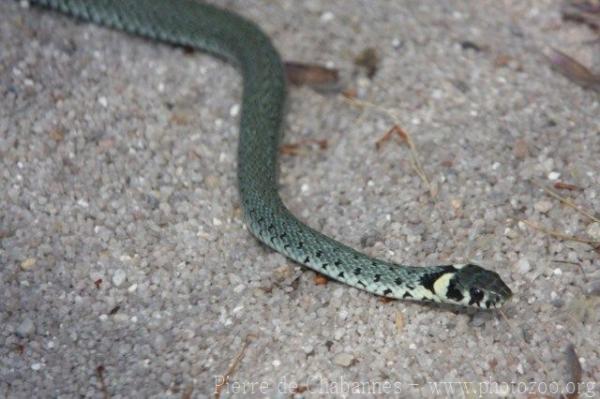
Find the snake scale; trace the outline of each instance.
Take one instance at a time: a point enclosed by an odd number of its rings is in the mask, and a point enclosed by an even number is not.
[[[500,307],[512,294],[509,288],[496,273],[473,264],[460,264],[423,267],[400,265],[367,256],[316,231],[297,219],[284,205],[277,191],[277,158],[286,92],[284,69],[278,53],[267,36],[253,23],[229,11],[190,0],[32,0],[31,3],[65,13],[77,18],[171,44],[191,47],[209,52],[235,65],[243,74],[243,92],[238,153],[238,184],[244,219],[250,231],[265,244],[295,261],[342,283],[385,297],[419,301],[447,303],[488,309]]]

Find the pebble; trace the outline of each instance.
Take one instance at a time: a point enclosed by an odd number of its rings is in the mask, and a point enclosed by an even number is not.
[[[597,280],[592,282],[585,288],[586,295],[595,296],[600,296],[600,280]]]
[[[548,179],[553,181],[558,179],[560,177],[560,173],[558,172],[553,171],[548,174]]]
[[[20,267],[24,270],[28,270],[32,269],[35,265],[36,263],[36,259],[34,258],[28,258],[21,262]]]
[[[108,106],[108,102],[106,98],[106,97],[103,96],[98,98],[98,101],[102,107],[106,107]]]
[[[348,367],[353,364],[354,358],[351,354],[342,352],[344,353],[342,353],[337,354],[334,358],[334,363],[337,365],[344,367]]]
[[[488,312],[481,311],[476,313],[473,317],[471,321],[472,326],[476,327],[480,327],[484,325],[488,320],[491,320],[491,316],[489,312]]]
[[[328,11],[323,13],[320,18],[322,22],[328,22],[334,19],[334,17],[335,17],[333,13]]]
[[[516,264],[516,267],[519,272],[519,273],[524,274],[530,271],[531,270],[531,266],[529,261],[525,258],[521,258]]]
[[[553,203],[547,200],[543,200],[536,202],[534,206],[535,210],[536,210],[541,213],[547,213],[553,207]]]
[[[121,286],[125,281],[127,276],[124,270],[120,269],[118,269],[113,273],[112,280],[113,284],[117,287]]]
[[[28,318],[25,318],[19,325],[16,330],[16,334],[21,337],[25,337],[29,336],[34,333],[35,330],[35,326],[32,320]]]
[[[529,153],[529,150],[527,142],[523,139],[520,139],[516,140],[513,146],[513,153],[515,157],[519,159],[523,159],[527,157]]]
[[[235,104],[230,108],[230,112],[229,112],[231,117],[236,117],[239,113],[240,108],[239,104]]]
[[[587,233],[593,240],[600,241],[600,223],[596,222],[594,222],[589,225],[588,226],[586,230]]]

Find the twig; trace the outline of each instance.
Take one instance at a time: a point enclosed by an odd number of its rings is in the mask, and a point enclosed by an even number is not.
[[[554,259],[552,262],[564,264],[568,264],[578,266],[578,267],[583,275],[584,281],[588,282],[587,281],[587,276],[583,267],[580,262],[576,262],[564,260]]]
[[[589,244],[594,247],[600,245],[600,242],[592,240],[571,236],[562,233],[551,229],[547,229],[527,220],[521,220],[521,221],[532,228],[541,232],[545,234],[553,236],[564,240],[571,241],[579,242]]]
[[[103,399],[109,399],[110,397],[105,380],[104,375],[105,369],[103,365],[99,365],[96,369],[96,374],[101,386],[101,390]]]
[[[221,395],[221,392],[225,384],[227,384],[229,380],[239,365],[244,356],[247,349],[250,343],[255,337],[251,334],[246,336],[246,337],[241,349],[233,360],[230,364],[226,372],[223,376],[221,382],[215,385],[215,399],[219,399]]]
[[[575,204],[569,199],[561,196],[554,191],[538,183],[533,182],[533,184],[544,190],[548,195],[557,199],[566,205],[570,207],[579,213],[596,222],[600,223],[600,219],[597,218],[585,210],[582,209]]]
[[[347,96],[343,96],[343,99],[350,104],[362,108],[370,108],[381,112],[389,116],[394,122],[394,126],[381,138],[375,143],[378,148],[382,142],[387,140],[392,134],[396,134],[404,140],[408,144],[411,155],[411,165],[417,174],[426,185],[430,192],[432,198],[437,195],[435,188],[431,183],[424,170],[420,161],[419,154],[410,134],[401,128],[399,122],[400,118],[391,110],[366,101],[360,100]]]

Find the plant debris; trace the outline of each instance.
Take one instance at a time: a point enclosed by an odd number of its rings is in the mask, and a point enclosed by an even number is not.
[[[339,82],[339,74],[338,70],[329,68],[319,65],[294,62],[285,62],[284,65],[285,71],[287,78],[292,85],[300,86],[305,85],[321,90],[336,88],[337,90]]]
[[[215,392],[214,398],[219,399],[221,396],[221,392],[224,386],[229,383],[231,377],[239,365],[244,356],[247,349],[249,345],[256,337],[250,333],[246,337],[242,345],[242,347],[230,364],[225,374],[217,379],[218,381],[215,385],[214,394]]]
[[[551,48],[549,54],[546,55],[549,62],[554,69],[570,80],[584,88],[594,90],[600,92],[600,74],[594,74],[586,67],[575,59],[556,49]]]
[[[370,47],[360,52],[354,59],[354,64],[365,69],[368,78],[371,79],[374,77],[377,72],[379,64],[379,58],[375,49]]]
[[[316,274],[313,280],[315,285],[327,285],[329,281],[328,277],[318,273],[319,274]]]
[[[596,0],[588,0],[576,1],[570,0],[564,2],[561,8],[562,19],[566,21],[571,21],[585,24],[594,30],[600,30],[600,3]]]
[[[296,156],[302,154],[301,148],[308,145],[313,144],[317,144],[320,150],[324,150],[328,148],[328,143],[326,139],[305,139],[307,140],[302,140],[296,143],[289,144],[285,144],[280,146],[280,153],[284,155],[291,155]]]
[[[431,182],[425,173],[419,159],[416,147],[410,135],[399,126],[394,124],[381,138],[377,140],[375,145],[377,150],[381,149],[382,144],[390,139],[392,135],[397,135],[408,145],[411,151],[411,163],[416,172],[423,181],[428,186],[432,199],[437,195],[437,189]]]
[[[568,384],[572,384],[575,388],[573,392],[567,393],[566,398],[569,399],[577,399],[579,396],[579,387],[581,382],[583,371],[573,344],[569,344],[566,349],[566,356],[568,372],[570,375],[567,382]]]
[[[582,191],[582,188],[579,187],[575,185],[559,181],[554,183],[554,188],[558,190],[578,191]]]

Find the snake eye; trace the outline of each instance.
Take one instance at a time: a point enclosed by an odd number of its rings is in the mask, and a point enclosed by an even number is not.
[[[476,287],[474,287],[470,289],[471,302],[479,302],[483,299],[484,295],[483,291],[480,289]]]

